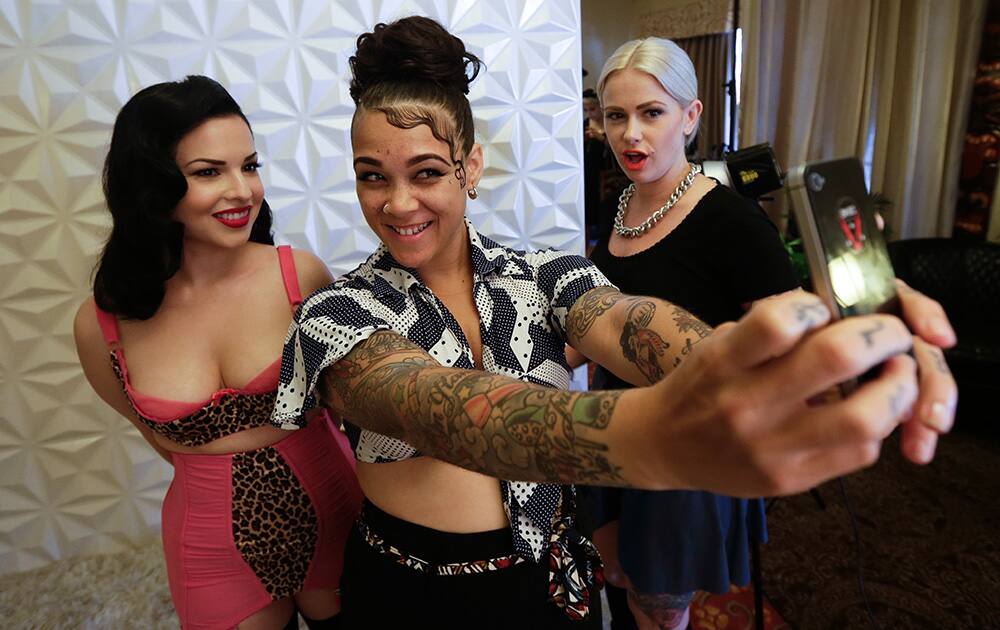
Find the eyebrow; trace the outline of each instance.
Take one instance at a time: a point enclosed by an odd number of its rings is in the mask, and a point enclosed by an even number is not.
[[[190,165],[196,162],[205,162],[214,165],[224,165],[227,163],[223,160],[218,160],[206,158],[196,158],[187,163],[185,167]],[[248,161],[256,157],[259,153],[255,152],[244,158],[243,162]]]
[[[652,100],[640,104],[635,107],[635,109],[642,109],[653,105],[657,105],[661,106],[666,107],[666,103],[656,100]],[[623,109],[621,106],[610,104],[604,106],[604,110],[611,109]]]
[[[433,160],[441,162],[447,166],[451,166],[451,162],[439,155],[434,153],[425,153],[413,157],[408,160],[406,164],[409,167],[427,160]],[[361,156],[354,159],[354,165],[362,164],[366,164],[378,167],[383,165],[380,161],[371,157]]]

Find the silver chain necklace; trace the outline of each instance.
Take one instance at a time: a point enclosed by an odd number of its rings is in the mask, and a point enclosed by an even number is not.
[[[667,202],[641,224],[635,227],[625,227],[623,221],[629,201],[635,192],[635,184],[630,184],[622,193],[619,200],[618,209],[614,222],[614,228],[617,234],[625,238],[635,238],[640,236],[651,228],[677,203],[693,182],[696,175],[703,170],[700,164],[694,164],[688,173],[673,192]]]

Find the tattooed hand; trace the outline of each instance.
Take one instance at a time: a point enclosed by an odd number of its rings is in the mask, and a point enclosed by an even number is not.
[[[941,349],[953,346],[956,340],[955,335],[941,305],[909,287],[897,279],[897,292],[900,298],[903,318],[914,334],[914,355],[919,367],[920,394],[914,407],[911,420],[904,424],[901,444],[904,456],[917,463],[926,463],[932,460],[939,434],[948,431],[952,427],[958,398],[958,391]]]

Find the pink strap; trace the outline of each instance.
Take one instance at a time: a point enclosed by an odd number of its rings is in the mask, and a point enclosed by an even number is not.
[[[113,346],[119,343],[120,337],[117,319],[114,314],[106,312],[95,304],[95,309],[100,327],[107,344]]]
[[[282,276],[287,295],[292,306],[296,307],[302,302],[302,298],[299,285],[291,247],[287,245],[277,246]]]

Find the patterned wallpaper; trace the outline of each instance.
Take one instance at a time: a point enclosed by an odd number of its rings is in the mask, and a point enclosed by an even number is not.
[[[95,398],[78,367],[70,328],[76,307],[89,292],[90,274],[109,225],[100,190],[100,171],[114,116],[130,95],[146,85],[198,72],[222,81],[242,105],[255,129],[268,199],[275,212],[277,240],[319,253],[337,274],[351,268],[377,245],[357,206],[350,162],[348,63],[357,35],[376,23],[418,13],[436,18],[464,39],[488,66],[470,94],[488,169],[469,216],[486,233],[516,247],[582,248],[580,19],[578,0],[337,0],[162,0],[0,0],[0,453],[0,574],[30,569],[76,554],[114,551],[158,534],[161,501],[172,473],[128,424]]]

